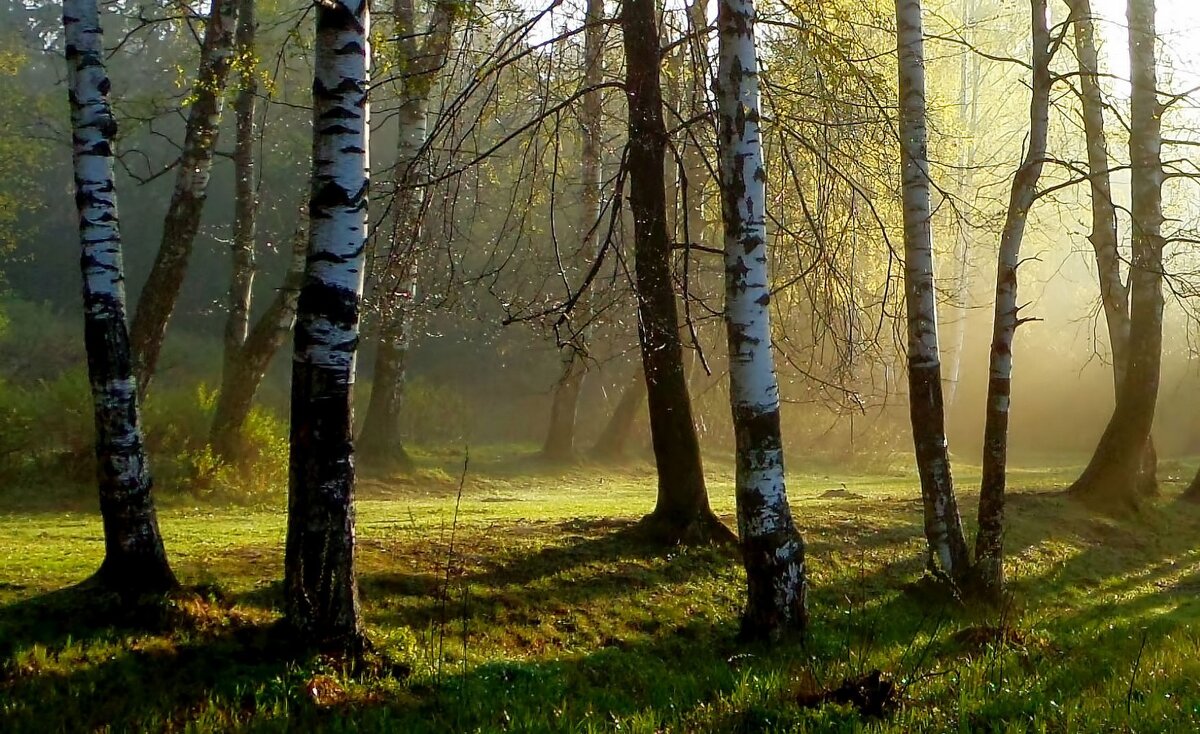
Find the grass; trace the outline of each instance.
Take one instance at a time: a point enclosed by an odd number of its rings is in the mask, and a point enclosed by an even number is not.
[[[474,459],[454,523],[459,466],[428,456],[418,477],[391,482],[363,481],[358,509],[359,571],[364,614],[373,641],[392,663],[353,671],[334,660],[298,656],[273,641],[271,624],[279,617],[284,503],[257,507],[163,506],[159,517],[175,569],[192,590],[143,614],[117,620],[103,613],[103,601],[61,591],[94,571],[102,555],[99,519],[92,514],[43,510],[0,518],[0,731],[301,731],[940,732],[1195,731],[1200,725],[1200,580],[1200,509],[1176,501],[1173,488],[1134,519],[1095,516],[1056,492],[1073,476],[1070,468],[1014,471],[1007,546],[1013,602],[1002,610],[962,608],[920,584],[922,543],[915,481],[905,476],[791,475],[789,489],[810,550],[812,629],[806,640],[747,646],[735,641],[743,581],[739,561],[726,550],[646,547],[624,531],[653,503],[653,475],[649,468],[552,470],[497,454]],[[865,719],[849,705],[801,706],[825,691],[876,668],[900,690],[900,707],[882,719]],[[732,523],[732,488],[722,466],[709,483],[716,511]],[[973,515],[975,476],[960,475],[965,515]]]

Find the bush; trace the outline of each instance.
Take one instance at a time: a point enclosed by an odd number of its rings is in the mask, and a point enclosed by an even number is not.
[[[259,499],[286,488],[288,452],[286,424],[267,410],[254,408],[242,432],[245,446],[241,460],[232,466],[219,462],[206,444],[215,404],[215,392],[200,384],[188,389],[159,387],[150,396],[143,413],[146,444],[157,493],[161,496],[187,494],[199,498],[245,501]],[[52,379],[21,385],[0,379],[0,482],[9,487],[20,486],[75,485],[73,492],[86,497],[95,491],[94,427],[89,384],[84,369],[75,367]]]
[[[467,438],[472,419],[470,403],[454,389],[417,377],[407,383],[401,408],[402,433],[406,441],[422,445],[431,446],[460,443]]]
[[[166,492],[187,492],[196,497],[241,500],[257,499],[286,488],[288,459],[287,425],[281,419],[261,407],[253,408],[242,430],[243,445],[237,463],[225,464],[212,451],[207,442],[218,393],[201,382],[191,390],[167,389],[153,391],[146,405],[145,420],[148,450],[158,477],[158,484]]]

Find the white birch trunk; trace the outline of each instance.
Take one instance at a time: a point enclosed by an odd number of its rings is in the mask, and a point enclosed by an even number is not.
[[[79,218],[86,347],[96,432],[97,477],[105,540],[105,558],[96,576],[98,582],[124,590],[139,592],[161,591],[177,585],[165,555],[151,493],[152,483],[146,459],[127,326],[122,253],[113,170],[113,141],[117,129],[108,98],[110,83],[105,70],[97,0],[64,0],[63,12],[72,130],[75,196]]]
[[[748,603],[742,625],[743,633],[767,637],[783,629],[803,629],[807,620],[804,545],[792,519],[786,492],[779,410],[779,391],[773,363],[769,309],[770,289],[767,266],[766,183],[759,119],[758,71],[754,27],[756,11],[752,0],[720,0],[718,13],[719,67],[717,80],[720,165],[725,240],[726,301],[725,314],[728,342],[731,404],[736,440],[736,491],[738,524],[748,583]]]
[[[293,367],[289,511],[285,567],[285,612],[288,623],[314,645],[342,650],[360,651],[364,642],[355,576],[353,422],[352,400],[368,221],[369,45],[369,10],[367,0],[349,0],[318,4],[314,67],[314,133],[309,245],[305,277],[297,310]]]
[[[909,399],[917,464],[922,486],[925,532],[930,547],[932,568],[956,583],[964,580],[970,563],[954,491],[946,438],[938,339],[933,250],[931,232],[930,187],[927,147],[923,31],[920,0],[896,0],[898,47],[899,105],[905,257],[905,284],[908,342]]]

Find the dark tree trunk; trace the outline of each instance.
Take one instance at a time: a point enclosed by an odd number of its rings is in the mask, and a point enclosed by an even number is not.
[[[238,460],[241,444],[241,431],[253,405],[254,399],[272,360],[292,332],[300,289],[303,279],[308,236],[307,227],[302,224],[293,237],[292,260],[283,284],[238,351],[232,365],[226,366],[210,432],[210,444],[215,454],[224,461],[232,463]]]
[[[639,367],[635,372],[630,382],[624,389],[614,410],[592,450],[592,457],[602,461],[618,461],[623,458],[626,444],[646,397],[646,382],[642,371]]]
[[[113,141],[117,128],[108,99],[109,83],[105,69],[98,7],[95,0],[64,0],[63,15],[73,136],[73,163],[80,236],[86,354],[93,401],[99,495],[105,541],[105,557],[94,579],[105,586],[127,593],[162,592],[178,585],[167,560],[158,526],[140,422],[137,383],[133,375],[126,320],[122,254],[113,171]]]
[[[199,69],[192,93],[194,99],[189,110],[182,152],[176,167],[176,183],[164,222],[160,246],[150,274],[139,299],[131,328],[131,339],[136,375],[142,396],[147,393],[156,369],[167,326],[179,297],[205,201],[218,134],[225,86],[232,60],[236,0],[213,0],[201,49]]]
[[[234,209],[233,229],[230,250],[232,267],[228,303],[229,310],[225,324],[222,381],[223,388],[231,382],[240,362],[240,352],[249,335],[253,285],[255,277],[256,223],[258,207],[255,148],[256,138],[256,103],[257,89],[255,0],[238,0],[235,48],[239,63],[239,84],[235,101],[236,135],[233,161],[235,174]]]
[[[1004,588],[1003,541],[1009,419],[1014,337],[1020,321],[1017,295],[1021,245],[1029,212],[1034,203],[1046,153],[1052,79],[1050,69],[1050,35],[1046,20],[1047,0],[1031,0],[1031,80],[1030,121],[1027,151],[1014,177],[998,255],[993,334],[989,362],[989,380],[986,407],[984,445],[974,577],[976,594],[998,601]]]
[[[1200,471],[1199,469],[1182,495],[1183,499],[1194,502],[1200,502]]]
[[[674,289],[671,274],[671,245],[667,229],[664,170],[667,135],[663,121],[660,73],[661,56],[654,0],[628,0],[620,7],[626,63],[626,90],[629,114],[627,168],[630,185],[629,204],[634,219],[636,275],[640,344],[649,402],[651,432],[658,474],[657,504],[646,524],[668,542],[701,541],[717,536],[726,539],[732,534],[714,517],[709,504],[683,364]]]
[[[358,653],[365,647],[355,573],[353,422],[352,393],[359,327],[368,218],[368,64],[369,12],[367,0],[352,0],[317,5],[314,53],[314,133],[312,187],[309,207],[310,237],[305,276],[298,303],[293,364],[288,519],[285,561],[285,619],[304,643],[335,652]]]
[[[1161,366],[1163,301],[1162,284],[1161,186],[1164,177],[1161,160],[1160,109],[1156,94],[1154,6],[1153,0],[1131,0],[1128,9],[1131,85],[1130,151],[1133,240],[1130,282],[1130,335],[1124,379],[1117,397],[1116,408],[1087,467],[1071,488],[1071,494],[1103,505],[1137,507],[1139,495],[1147,491],[1146,452],[1155,413]]]

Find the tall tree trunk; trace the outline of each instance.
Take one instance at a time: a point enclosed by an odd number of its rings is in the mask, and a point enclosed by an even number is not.
[[[425,154],[429,92],[448,56],[450,38],[462,8],[452,0],[436,0],[421,44],[417,44],[416,17],[412,0],[395,0],[393,7],[398,39],[396,47],[403,73],[396,166],[394,172],[395,195],[384,267],[377,288],[380,307],[379,345],[374,365],[372,390],[359,440],[359,455],[364,467],[386,470],[411,471],[413,464],[402,443],[400,418],[407,375],[408,356],[416,326],[416,305],[419,271],[418,248],[422,226],[424,186],[428,174]]]
[[[898,43],[898,61],[905,262],[905,288],[907,317],[909,396],[915,451],[923,498],[925,533],[929,544],[931,568],[947,576],[954,583],[965,581],[969,568],[969,555],[955,496],[945,432],[931,235],[930,184],[928,168],[923,36],[920,0],[896,0]]]
[[[255,149],[256,138],[256,103],[257,89],[255,0],[238,0],[235,49],[239,75],[238,89],[234,104],[236,123],[236,137],[233,161],[235,173],[234,216],[230,250],[232,266],[227,317],[224,332],[222,386],[228,385],[239,362],[240,352],[249,334],[252,294],[255,275],[256,223],[258,207]]]
[[[1120,275],[1121,259],[1118,248],[1117,213],[1113,198],[1109,172],[1110,165],[1103,113],[1104,107],[1099,81],[1100,69],[1090,0],[1068,0],[1070,18],[1074,25],[1074,36],[1080,74],[1081,104],[1086,144],[1090,191],[1092,225],[1089,239],[1093,248],[1097,266],[1101,303],[1105,317],[1113,361],[1114,394],[1119,395],[1124,382],[1129,352],[1130,328],[1130,291]],[[1156,491],[1156,454],[1151,436],[1145,446],[1139,485],[1144,494]]]
[[[736,446],[736,497],[738,525],[748,586],[747,604],[741,624],[744,636],[771,637],[785,630],[803,630],[807,622],[807,583],[803,541],[793,522],[785,487],[778,384],[773,364],[769,305],[770,291],[767,262],[766,183],[759,119],[758,71],[754,25],[756,14],[753,0],[720,0],[718,7],[719,61],[717,84],[726,284],[725,320],[728,339],[730,394]]]
[[[646,397],[646,383],[641,367],[635,370],[631,380],[623,390],[617,404],[594,446],[591,453],[594,458],[603,461],[617,461],[621,460],[635,421]]]
[[[671,244],[667,229],[664,170],[667,135],[663,119],[660,73],[661,55],[654,0],[626,0],[620,8],[626,64],[626,90],[629,114],[627,164],[630,185],[629,204],[634,219],[635,255],[640,344],[649,401],[650,423],[658,476],[657,506],[646,521],[667,542],[702,541],[717,535],[728,540],[729,532],[711,512],[683,365],[674,289],[671,274]]]
[[[584,95],[580,113],[581,139],[581,176],[579,230],[581,237],[579,255],[589,259],[595,256],[599,237],[599,221],[602,215],[603,172],[602,167],[602,94],[597,88],[603,81],[604,20],[605,16],[604,0],[587,0],[584,37],[584,85],[592,90]],[[564,349],[562,374],[555,387],[549,424],[541,455],[552,461],[568,460],[574,456],[578,401],[588,369],[587,356],[588,330],[586,326]],[[584,325],[592,319],[586,297],[578,300],[575,307],[582,315]]]
[[[1129,0],[1128,15],[1131,79],[1130,157],[1131,171],[1131,209],[1133,232],[1130,283],[1130,329],[1125,373],[1113,414],[1087,467],[1071,488],[1072,495],[1090,498],[1102,504],[1136,506],[1145,476],[1144,458],[1155,412],[1161,367],[1163,298],[1162,291],[1162,255],[1163,251],[1161,193],[1163,174],[1161,159],[1161,109],[1156,94],[1154,0]]]
[[[64,0],[63,13],[72,126],[75,196],[79,218],[84,310],[85,341],[95,420],[98,488],[105,540],[105,557],[95,578],[99,583],[127,592],[161,592],[177,584],[168,562],[158,526],[140,422],[136,379],[133,375],[126,321],[123,264],[113,169],[113,142],[117,126],[107,97],[110,85],[105,69],[98,7],[95,0]]]
[[[1020,322],[1017,299],[1019,255],[1028,214],[1036,198],[1036,190],[1046,155],[1051,84],[1050,63],[1050,38],[1047,23],[1047,0],[1031,0],[1031,68],[1032,72],[1028,147],[1024,158],[1014,177],[998,255],[993,334],[990,355],[980,502],[978,512],[979,528],[976,538],[976,564],[975,579],[979,593],[997,599],[1004,585],[1003,558],[1004,502],[1014,334]]]
[[[199,228],[217,140],[225,87],[232,61],[236,0],[213,0],[206,25],[196,83],[193,87],[182,152],[176,167],[177,172],[174,190],[164,222],[160,246],[150,274],[139,299],[131,328],[131,341],[136,375],[142,396],[146,394],[155,371],[168,323],[179,297],[194,241]]]
[[[298,303],[293,364],[290,481],[285,567],[285,619],[304,641],[322,648],[356,654],[365,644],[355,574],[353,423],[352,395],[362,293],[369,179],[368,134],[369,6],[367,0],[352,0],[317,5],[313,87],[314,125],[312,189],[309,208],[310,236],[305,276]]]
[[[238,350],[232,366],[226,368],[216,404],[209,442],[215,454],[226,462],[236,462],[241,445],[241,432],[271,361],[292,332],[299,295],[304,275],[308,236],[307,219],[305,217],[292,238],[292,258],[282,286]]]

